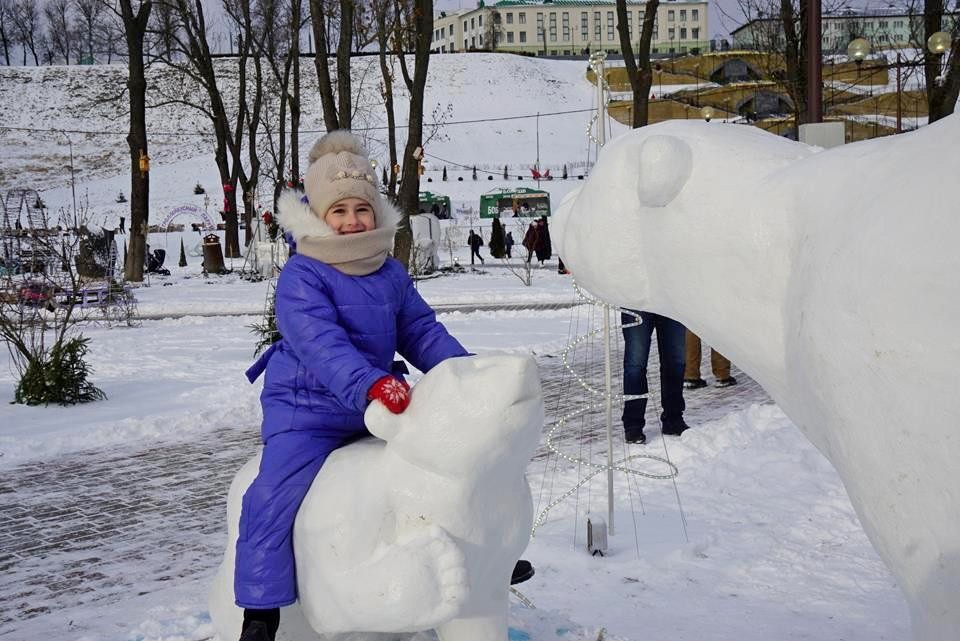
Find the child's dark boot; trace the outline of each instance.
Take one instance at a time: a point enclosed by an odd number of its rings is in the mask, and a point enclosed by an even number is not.
[[[254,609],[245,609],[240,641],[275,641],[276,635],[279,625],[279,609],[275,608],[273,609],[260,610]]]

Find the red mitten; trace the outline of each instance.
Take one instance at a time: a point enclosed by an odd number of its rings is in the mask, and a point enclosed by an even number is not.
[[[390,375],[386,375],[377,380],[371,387],[367,396],[369,400],[378,400],[391,412],[395,414],[400,414],[408,407],[410,400],[410,386],[404,381]]]

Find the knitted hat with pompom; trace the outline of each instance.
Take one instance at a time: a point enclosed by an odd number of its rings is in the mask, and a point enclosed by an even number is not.
[[[312,213],[323,221],[329,208],[335,203],[346,198],[359,198],[369,203],[374,211],[377,227],[385,225],[385,203],[377,188],[375,172],[359,137],[344,129],[327,133],[315,143],[309,154],[309,165],[304,181],[304,188]]]

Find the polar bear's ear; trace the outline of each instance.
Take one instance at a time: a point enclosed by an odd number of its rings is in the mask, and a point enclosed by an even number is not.
[[[364,415],[364,421],[368,431],[375,436],[385,441],[390,441],[398,434],[401,428],[402,419],[402,415],[393,414],[381,403],[373,400],[367,408]]]
[[[692,150],[686,142],[674,136],[654,135],[647,138],[639,148],[638,177],[638,193],[641,204],[648,207],[663,207],[670,203],[680,192],[686,183],[692,170]]]

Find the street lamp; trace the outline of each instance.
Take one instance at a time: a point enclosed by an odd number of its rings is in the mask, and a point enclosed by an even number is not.
[[[709,106],[704,106],[701,110],[701,115],[706,122],[710,122],[711,119],[715,117],[715,111],[712,107],[708,105]]]
[[[950,48],[952,39],[950,33],[943,31],[938,31],[930,36],[927,41],[927,47],[930,52],[936,55],[940,55],[946,53]]]

